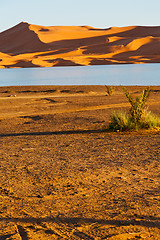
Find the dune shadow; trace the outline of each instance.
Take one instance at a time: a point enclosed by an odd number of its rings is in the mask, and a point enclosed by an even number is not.
[[[50,30],[46,28],[42,28],[38,31],[41,32],[46,32],[50,31]]]
[[[48,44],[41,42],[37,34],[33,31],[29,29],[29,24],[27,23],[21,23],[6,31],[5,31],[1,33],[0,44],[0,50],[1,52],[10,54],[14,55],[26,53],[30,53],[42,51],[47,51],[51,48],[50,47]],[[33,63],[29,62],[28,63],[22,60],[19,64],[21,64],[20,66],[24,64],[27,68],[30,63],[31,67]],[[17,43],[18,42],[21,44],[17,45]]]
[[[40,65],[33,64],[32,61],[22,60],[18,60],[15,64],[7,65],[3,65],[7,68],[18,67],[22,68],[21,67],[25,68],[40,67]]]

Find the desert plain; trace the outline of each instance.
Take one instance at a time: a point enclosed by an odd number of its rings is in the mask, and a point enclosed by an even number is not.
[[[110,121],[111,112],[119,110],[129,110],[129,104],[120,86],[114,88],[113,96],[107,96],[105,86],[21,86],[17,87],[0,87],[0,205],[0,240],[59,239],[87,239],[100,240],[104,239],[115,240],[141,239],[156,240],[160,239],[160,174],[160,131],[146,130],[134,132],[115,133],[103,131]],[[152,91],[147,104],[149,110],[160,116],[160,86],[152,86]],[[135,96],[141,93],[144,87],[132,86],[126,88]]]

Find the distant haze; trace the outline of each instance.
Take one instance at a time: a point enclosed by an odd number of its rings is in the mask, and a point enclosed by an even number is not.
[[[156,26],[160,25],[160,16],[159,12],[160,8],[160,0],[154,0],[150,1],[146,0],[136,0],[132,1],[124,0],[116,0],[112,1],[106,0],[101,0],[97,1],[93,0],[60,0],[56,1],[50,0],[29,0],[25,1],[17,0],[12,1],[10,0],[1,1],[0,7],[1,11],[0,32],[13,26],[20,22],[25,21],[29,23],[40,25],[51,26],[77,26],[88,25],[97,28],[105,28],[115,26],[119,27],[126,26],[133,26],[137,25],[144,26]]]

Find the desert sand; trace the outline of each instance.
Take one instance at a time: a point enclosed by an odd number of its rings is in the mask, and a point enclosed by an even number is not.
[[[110,120],[110,115],[113,110],[129,110],[129,105],[120,87],[116,87],[113,96],[107,96],[104,86],[29,86],[27,87],[0,87],[0,94],[0,180],[0,239],[4,240],[65,239],[122,240],[135,239],[156,240],[160,239],[160,199],[159,190],[160,184],[159,177],[160,167],[159,163],[160,149],[160,131],[146,131],[119,133],[111,133],[102,131]],[[154,86],[147,104],[149,110],[160,116],[160,86]],[[140,94],[144,87],[135,87],[127,87],[135,96]]]
[[[0,68],[14,68],[37,67],[69,66],[90,65],[120,64],[153,63],[160,63],[160,26],[149,27],[141,26],[115,27],[104,29],[99,29],[88,26],[60,26],[46,27],[22,22],[17,25],[5,31],[0,33]]]

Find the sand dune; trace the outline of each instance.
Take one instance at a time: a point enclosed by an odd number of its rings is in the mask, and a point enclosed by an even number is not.
[[[17,25],[1,33],[0,34],[0,68],[44,67],[63,66],[86,65],[111,64],[140,63],[155,63],[160,62],[160,26],[154,27],[133,26],[125,27],[115,27],[104,29],[99,29],[88,26],[55,26],[47,27],[29,24],[30,23],[22,22]]]

